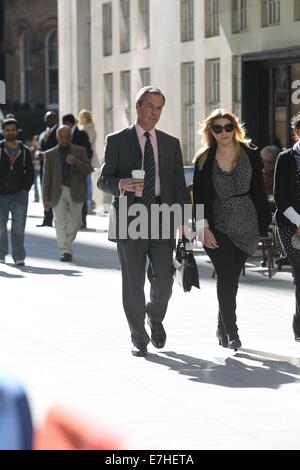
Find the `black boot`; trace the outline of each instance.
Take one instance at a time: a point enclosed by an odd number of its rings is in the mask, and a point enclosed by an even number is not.
[[[219,327],[216,332],[216,335],[218,339],[219,343],[219,345],[225,348],[228,348],[228,338],[224,330],[220,330]]]
[[[229,333],[228,336],[228,348],[230,349],[234,349],[236,352],[242,345],[238,334],[236,330],[235,332]]]
[[[292,325],[295,338],[295,341],[300,342],[300,317],[299,317],[295,315],[293,317],[293,321]]]

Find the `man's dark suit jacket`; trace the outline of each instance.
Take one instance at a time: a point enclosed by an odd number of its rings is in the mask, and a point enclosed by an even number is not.
[[[89,161],[91,161],[93,154],[92,147],[87,133],[83,130],[81,130],[76,126],[73,132],[72,139],[72,144],[81,146],[85,148],[86,150]]]
[[[111,226],[116,223],[112,218],[115,213],[118,217],[119,197],[119,183],[122,178],[132,178],[131,173],[133,169],[141,169],[142,165],[142,152],[134,125],[121,131],[107,136],[104,152],[104,160],[101,169],[100,176],[97,183],[99,189],[113,195],[112,207],[116,210],[111,212]],[[184,174],[181,149],[180,144],[178,139],[156,129],[158,147],[161,196],[161,203],[170,206],[177,202],[182,206],[188,203],[188,198]],[[133,203],[134,197],[134,192],[126,192],[128,206]],[[113,238],[109,237],[110,240],[117,241]]]

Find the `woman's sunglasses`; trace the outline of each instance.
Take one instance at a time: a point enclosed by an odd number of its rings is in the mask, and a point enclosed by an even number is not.
[[[223,130],[223,129],[228,133],[232,132],[234,129],[234,124],[230,123],[229,123],[224,126],[218,125],[214,125],[213,124],[212,129],[215,134],[220,134]]]

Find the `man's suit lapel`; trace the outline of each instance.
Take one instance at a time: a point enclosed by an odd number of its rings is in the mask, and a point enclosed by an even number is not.
[[[57,179],[58,181],[62,181],[62,170],[61,159],[59,151],[59,146],[57,145],[54,149],[54,157],[56,158],[53,158],[53,166],[55,169],[53,168],[55,175],[55,170],[57,173]]]
[[[168,153],[166,153],[166,147],[165,149],[166,143],[163,137],[163,136],[160,132],[156,130],[157,141],[158,147],[159,170],[160,177],[161,177],[164,171],[165,167],[165,160],[164,156]]]
[[[132,125],[129,129],[128,127],[129,148],[130,153],[133,157],[134,160],[133,165],[133,169],[141,169],[142,165],[142,152],[135,127],[135,125]]]

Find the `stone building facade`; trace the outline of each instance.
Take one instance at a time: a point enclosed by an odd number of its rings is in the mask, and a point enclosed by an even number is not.
[[[0,0],[0,50],[2,54],[0,58],[0,75],[6,83],[6,111],[22,115],[22,119],[26,120],[25,114],[37,110],[41,113],[46,109],[58,109],[58,51],[57,18],[57,0]]]

